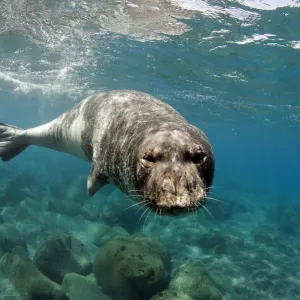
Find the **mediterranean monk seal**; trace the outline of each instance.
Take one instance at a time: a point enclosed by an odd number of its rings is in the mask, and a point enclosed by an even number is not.
[[[52,121],[37,127],[24,130],[20,128],[0,123],[0,156],[3,161],[8,161],[20,153],[30,145],[36,145],[72,154],[90,162],[91,168],[87,184],[88,193],[91,197],[102,187],[107,184],[113,184],[136,201],[139,198],[153,210],[162,214],[177,214],[196,210],[204,205],[207,192],[212,183],[214,174],[214,158],[212,148],[207,138],[202,131],[188,123],[181,115],[170,106],[148,94],[130,90],[119,90],[99,93],[89,96],[71,109]]]

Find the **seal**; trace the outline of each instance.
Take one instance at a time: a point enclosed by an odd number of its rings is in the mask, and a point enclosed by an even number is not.
[[[20,128],[0,123],[0,156],[3,161],[8,161],[31,145],[40,146],[71,154],[91,162],[91,168],[87,183],[88,194],[92,196],[102,187],[107,184],[113,184],[135,201],[139,200],[154,211],[161,214],[178,214],[196,210],[204,205],[207,192],[212,184],[214,173],[214,158],[212,148],[206,136],[201,130],[190,124],[175,110],[167,104],[146,93],[130,90],[117,90],[99,93],[91,95],[57,118],[50,122],[37,127],[24,130]]]

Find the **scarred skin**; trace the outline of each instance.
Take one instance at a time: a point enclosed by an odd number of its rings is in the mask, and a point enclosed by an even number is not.
[[[148,206],[157,212],[174,214],[195,210],[204,204],[206,194],[213,181],[214,169],[214,159],[211,145],[202,131],[188,123],[182,116],[171,107],[150,95],[140,92],[128,90],[117,90],[92,95],[87,98],[53,121],[38,127],[25,130],[17,130],[17,139],[27,146],[32,144],[54,149],[58,151],[67,152],[91,162],[91,170],[88,181],[88,192],[91,196],[106,184],[110,183],[116,186],[127,195],[139,195],[141,200],[145,200]]]

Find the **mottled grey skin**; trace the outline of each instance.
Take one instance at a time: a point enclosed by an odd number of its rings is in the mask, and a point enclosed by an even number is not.
[[[212,149],[205,135],[197,128],[191,125],[177,112],[170,106],[147,94],[135,91],[123,90],[99,93],[88,97],[73,108],[51,122],[38,127],[26,130],[0,125],[0,157],[4,160],[8,160],[31,144],[38,145],[73,154],[91,162],[91,170],[88,181],[88,191],[91,196],[104,185],[110,183],[115,185],[127,195],[140,195],[154,211],[165,213],[180,213],[202,207],[208,189],[212,183],[214,172],[214,161]],[[15,138],[7,141],[9,135]]]

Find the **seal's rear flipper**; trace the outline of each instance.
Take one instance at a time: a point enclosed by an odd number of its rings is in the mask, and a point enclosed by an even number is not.
[[[93,196],[98,190],[107,184],[107,181],[104,176],[100,174],[99,169],[98,171],[96,167],[95,169],[93,162],[92,165],[91,170],[89,175],[87,184],[88,194],[89,196]]]
[[[25,142],[23,141],[25,140],[22,135],[23,129],[9,125],[6,125],[2,123],[0,123],[0,157],[3,161],[7,161],[13,158],[19,154],[26,149],[29,145]]]

